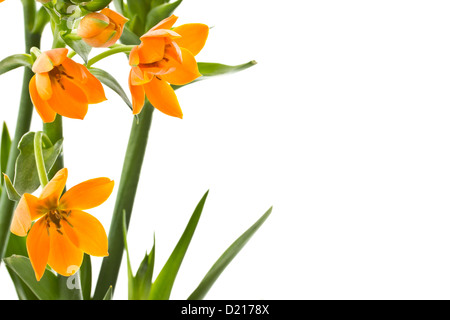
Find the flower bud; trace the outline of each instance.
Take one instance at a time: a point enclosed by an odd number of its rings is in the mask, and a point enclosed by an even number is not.
[[[104,9],[97,13],[98,12],[91,13],[85,16],[80,22],[77,32],[80,37],[89,45],[93,47],[108,47],[114,44],[118,41],[122,34],[124,26],[124,24],[129,20],[116,12],[105,7]]]

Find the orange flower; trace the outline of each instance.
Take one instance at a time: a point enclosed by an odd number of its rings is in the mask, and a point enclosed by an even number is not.
[[[53,122],[57,113],[68,118],[83,119],[87,113],[89,104],[99,103],[106,100],[104,89],[100,81],[91,74],[86,67],[78,63],[67,57],[68,49],[63,48],[49,50],[40,54],[33,65],[32,70],[36,73],[31,80],[29,86],[30,96],[35,107],[44,122]]]
[[[118,41],[122,34],[124,26],[128,19],[116,12],[108,8],[105,8],[98,13],[90,13],[81,20],[78,28],[77,33],[87,44],[93,47],[108,47],[114,44]]]
[[[133,102],[133,114],[138,114],[142,109],[146,97],[153,106],[162,112],[171,116],[182,118],[183,116],[179,103],[174,91],[170,85],[184,85],[201,76],[199,72],[195,57],[203,47],[210,31],[207,25],[195,23],[187,24],[171,29],[178,18],[173,15],[163,20],[141,37],[141,44],[133,49],[130,54],[129,63],[132,68],[129,77],[129,85]]]
[[[71,188],[60,198],[66,183],[68,172],[64,167],[54,177],[43,189],[39,198],[29,194],[23,195],[15,211],[11,227],[11,232],[19,236],[26,236],[29,231],[26,243],[29,257],[38,282],[43,275],[47,264],[58,273],[64,276],[70,276],[78,270],[82,263],[84,252],[94,256],[108,256],[108,241],[104,228],[98,220],[82,210],[90,209],[99,206],[108,199],[113,190],[114,182],[107,178],[99,178],[86,181]]]

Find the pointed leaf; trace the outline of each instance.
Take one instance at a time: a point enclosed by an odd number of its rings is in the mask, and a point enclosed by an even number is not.
[[[209,79],[209,78],[237,72],[242,71],[251,67],[258,63],[253,60],[243,64],[233,66],[217,63],[212,63],[198,62],[199,71],[202,76],[191,82],[185,85],[178,86],[174,85],[172,86],[174,89],[178,89],[187,85],[203,80]]]
[[[5,189],[9,200],[17,202],[20,201],[21,197],[21,196],[14,187],[9,177],[5,174],[2,175],[5,183]]]
[[[155,256],[155,237],[154,239],[153,246],[150,254],[146,254],[136,274],[135,278],[135,282],[136,286],[135,291],[139,300],[150,300],[150,295],[152,284]]]
[[[206,192],[194,211],[186,228],[180,239],[168,260],[159,274],[152,286],[150,296],[151,300],[168,300],[170,296],[173,285],[178,272],[187,250],[194,234],[202,212],[209,192]]]
[[[3,126],[0,143],[0,173],[5,173],[6,171],[7,164],[11,146],[11,139],[7,126],[5,122],[3,122]],[[3,185],[3,175],[1,175],[0,180],[0,184]]]
[[[148,14],[146,20],[145,29],[148,30],[150,29],[164,19],[172,15],[176,8],[181,4],[182,0],[180,0],[170,3],[166,3],[152,8]]]
[[[39,282],[35,279],[35,273],[32,267],[29,259],[23,256],[13,255],[13,256],[3,259],[8,268],[16,274],[28,287],[38,299],[43,300],[55,300],[59,299],[59,286],[57,276],[47,269]]]
[[[92,280],[92,268],[91,259],[89,255],[85,253],[83,258],[83,262],[81,266],[79,271],[80,275],[81,288],[82,292],[83,300],[90,300],[91,298]]]
[[[92,49],[92,47],[87,44],[78,36],[74,34],[66,34],[62,31],[61,36],[61,37],[66,44],[71,48],[83,59],[85,63],[88,63],[89,57],[89,55]]]
[[[243,234],[229,247],[213,266],[206,275],[199,285],[195,290],[188,298],[188,300],[199,300],[203,299],[212,286],[224,270],[228,265],[235,257],[245,245],[253,235],[261,226],[266,220],[272,212],[272,208],[270,208],[264,215]]]
[[[28,67],[31,69],[33,62],[33,61],[30,55],[26,54],[16,54],[8,57],[7,57],[1,61],[0,62],[0,75],[17,68],[20,67],[24,67],[22,66]]]
[[[124,243],[124,247],[126,254],[127,260],[127,264],[128,286],[128,296],[129,300],[136,300],[135,294],[135,290],[136,286],[135,279],[133,275],[131,264],[128,247],[127,238],[127,229],[126,216],[126,212],[127,211],[123,210],[122,224],[122,228]]]
[[[97,68],[92,68],[92,67],[88,69],[91,73],[105,85],[107,86],[119,95],[122,99],[128,106],[131,110],[133,109],[132,104],[129,99],[126,93],[118,82],[112,75],[105,71],[101,69]]]
[[[113,296],[113,293],[112,286],[110,286],[107,291],[103,299],[104,300],[112,300]]]
[[[16,161],[14,186],[19,194],[32,193],[39,188],[40,184],[39,178],[36,166],[34,147],[34,132],[29,132],[22,137],[18,147],[20,153]],[[51,170],[55,162],[62,151],[63,139],[58,141],[52,146],[48,138],[44,133],[43,137],[47,144],[43,146],[43,153],[45,165],[47,173]]]

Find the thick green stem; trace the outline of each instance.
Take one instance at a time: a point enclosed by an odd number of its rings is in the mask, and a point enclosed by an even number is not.
[[[19,153],[18,146],[19,142],[23,135],[29,131],[33,112],[33,105],[29,94],[28,85],[34,73],[27,67],[24,72],[21,97],[14,137],[12,143],[7,165],[6,174],[13,180],[15,172],[15,165],[16,159]],[[5,254],[10,234],[9,230],[12,219],[15,202],[9,200],[5,192],[3,193],[0,202],[0,263]],[[22,0],[24,10],[25,42],[25,48],[28,53],[33,46],[40,47],[41,34],[37,33],[32,33],[36,11],[35,0]]]
[[[93,298],[97,300],[102,300],[110,286],[115,287],[124,251],[124,244],[122,224],[123,224],[123,212],[126,211],[126,218],[127,226],[129,225],[140,175],[148,140],[149,133],[152,121],[152,117],[154,109],[147,101],[139,117],[139,123],[135,118],[131,131],[122,171],[119,188],[111,224],[108,238],[109,244],[109,256],[104,258],[102,264],[95,292]]]

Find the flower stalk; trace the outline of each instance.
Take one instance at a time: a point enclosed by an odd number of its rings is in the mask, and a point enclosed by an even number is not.
[[[36,164],[38,174],[41,186],[44,187],[48,184],[48,179],[46,170],[45,165],[43,151],[42,147],[43,139],[43,133],[39,131],[35,133],[34,142],[34,148]]]

